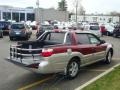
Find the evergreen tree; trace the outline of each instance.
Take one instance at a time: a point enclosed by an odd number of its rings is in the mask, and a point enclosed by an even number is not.
[[[58,2],[58,10],[63,11],[67,11],[67,4],[66,0],[61,0],[61,2]]]

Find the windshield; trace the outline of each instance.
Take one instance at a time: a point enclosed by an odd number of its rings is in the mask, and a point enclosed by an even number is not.
[[[24,29],[25,28],[24,24],[12,24],[11,27],[13,29]]]
[[[90,26],[90,30],[99,30],[100,29],[99,26]]]

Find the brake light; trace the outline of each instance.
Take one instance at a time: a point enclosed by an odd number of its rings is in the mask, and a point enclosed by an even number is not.
[[[48,57],[53,55],[53,49],[43,49],[41,55],[44,57]]]

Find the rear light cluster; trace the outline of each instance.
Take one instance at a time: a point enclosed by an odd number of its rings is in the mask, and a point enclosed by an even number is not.
[[[44,57],[48,57],[53,55],[54,53],[53,54],[53,49],[42,49],[42,53],[39,55],[42,55]]]

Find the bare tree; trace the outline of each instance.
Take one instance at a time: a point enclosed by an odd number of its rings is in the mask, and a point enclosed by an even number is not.
[[[81,3],[83,1],[81,0],[74,0],[74,4],[73,2],[75,9],[76,21],[76,25],[78,22],[78,14],[82,15],[85,15],[85,10]],[[78,12],[79,12],[80,13],[78,13]]]

